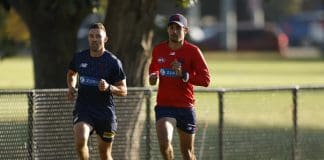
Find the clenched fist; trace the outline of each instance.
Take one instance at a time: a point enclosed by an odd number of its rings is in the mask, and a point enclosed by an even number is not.
[[[106,91],[108,89],[109,85],[104,79],[101,79],[98,84],[98,87],[100,91]]]
[[[157,81],[158,78],[156,73],[152,73],[151,75],[150,73],[149,80],[150,85],[155,85]]]
[[[75,88],[72,87],[68,89],[67,96],[68,100],[73,101],[75,98],[75,93],[77,92]]]
[[[181,64],[182,66],[181,62],[177,61],[179,60],[174,60],[171,64],[171,68],[176,72],[176,76],[178,77],[182,77],[183,76],[182,73],[182,68]]]

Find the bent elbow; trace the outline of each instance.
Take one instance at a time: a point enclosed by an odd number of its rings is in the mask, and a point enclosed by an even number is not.
[[[202,86],[204,87],[208,87],[210,84],[210,79],[209,79],[205,81]]]
[[[120,91],[112,93],[113,95],[123,97],[127,96],[127,90],[122,90],[124,91]]]
[[[209,83],[205,83],[201,86],[206,87],[207,87],[211,84]]]
[[[125,97],[126,95],[127,97],[127,90],[126,90],[122,92],[121,92],[119,96]]]

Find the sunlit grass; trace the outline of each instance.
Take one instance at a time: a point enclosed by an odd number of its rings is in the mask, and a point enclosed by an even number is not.
[[[324,60],[308,59],[289,59],[281,57],[278,53],[258,53],[252,52],[242,53],[220,52],[205,52],[205,57],[208,64],[211,76],[211,87],[217,88],[222,87],[228,88],[239,87],[253,87],[276,86],[308,85],[324,85]],[[10,57],[0,60],[0,89],[27,89],[34,88],[33,64],[32,61],[31,56],[16,56],[14,57]]]
[[[286,157],[291,154],[289,148],[291,144],[293,124],[292,119],[292,99],[291,92],[286,91],[282,92],[260,92],[238,93],[225,93],[224,98],[224,155],[225,159],[257,159],[264,153],[268,153],[264,159],[292,159]],[[324,61],[312,59],[285,59],[274,53],[265,54],[247,53],[242,54],[220,53],[206,53],[205,55],[211,74],[212,82],[211,87],[226,87],[224,88],[247,87],[286,86],[297,85],[324,85]],[[318,157],[323,157],[322,153],[323,147],[319,146],[317,142],[322,140],[324,125],[321,124],[324,120],[323,111],[324,102],[323,91],[301,91],[298,100],[298,132],[301,137],[309,142],[301,144],[300,148],[306,151],[301,151],[303,155],[312,154],[306,157],[312,157],[314,152]],[[196,92],[196,108],[198,121],[197,144],[197,152],[200,148],[201,142],[205,142],[204,159],[217,159],[219,113],[218,98],[217,93],[200,93]],[[31,57],[11,57],[0,61],[0,89],[17,89],[21,88],[28,89],[34,86],[32,63]],[[9,121],[26,122],[27,116],[27,97],[23,96],[2,96],[1,94],[0,99],[1,116],[0,121],[0,130],[7,130],[7,124],[11,125],[16,123],[8,123]],[[154,117],[154,113],[153,108],[155,104],[156,93],[152,93],[151,117]],[[21,133],[25,134],[27,124],[24,124]],[[160,155],[158,150],[155,154]],[[154,122],[154,118],[152,118],[152,125]],[[306,152],[309,148],[310,152]]]
[[[34,88],[33,66],[33,64],[30,56],[16,56],[12,57],[8,57],[1,60],[0,61],[0,89],[29,89]]]
[[[206,52],[205,57],[210,70],[212,81],[211,87],[216,88],[222,87],[226,88],[245,87],[285,86],[300,85],[324,85],[324,61],[313,59],[286,59],[275,53],[228,53],[224,52],[220,53],[210,52]],[[283,94],[279,93],[256,93],[243,93],[226,95],[226,101],[225,105],[227,110],[227,122],[232,123],[239,123],[242,125],[251,126],[266,125],[270,126],[275,125],[287,126],[291,125],[291,121],[281,117],[291,117],[291,94],[287,93]],[[29,89],[34,87],[32,64],[32,60],[30,56],[17,56],[6,58],[0,62],[0,89]],[[197,94],[197,110],[209,120],[214,119],[218,112],[218,100],[216,92],[214,95],[208,94]],[[311,118],[319,112],[314,112],[306,108],[302,108],[304,113],[299,116],[303,119],[302,125],[310,127],[318,127],[317,119]],[[316,98],[322,94],[307,96],[307,94],[303,97],[302,104],[311,107],[316,107],[316,105],[321,98]],[[199,105],[211,107],[207,112],[200,110]],[[254,113],[266,113],[270,113],[268,115]],[[242,115],[247,118],[241,119]],[[211,104],[200,104],[202,102]]]
[[[227,88],[240,87],[253,87],[276,86],[310,85],[324,85],[324,60],[308,59],[290,59],[284,58],[277,54],[273,53],[268,54],[264,53],[259,54],[253,53],[246,53],[242,54],[236,53],[217,53],[206,52],[205,57],[209,67],[212,79],[211,87],[223,87]]]

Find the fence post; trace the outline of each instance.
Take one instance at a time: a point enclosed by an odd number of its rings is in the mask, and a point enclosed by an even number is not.
[[[298,116],[297,118],[298,112],[297,108],[298,106],[298,94],[299,86],[296,86],[292,91],[293,106],[292,111],[293,130],[293,134],[292,147],[292,159],[295,160],[296,160],[296,155],[298,135]]]
[[[146,155],[146,159],[149,160],[151,159],[151,102],[152,90],[149,90],[145,93],[146,97],[146,136],[147,134],[146,141],[146,148],[147,152]]]
[[[34,95],[34,90],[31,90],[31,91],[27,93],[28,103],[28,137],[27,148],[29,156],[28,159],[32,160],[34,159],[34,155],[33,140],[34,139],[33,134],[33,127],[34,122],[33,121],[34,105],[34,99],[35,93]]]
[[[219,160],[223,160],[223,135],[224,119],[224,98],[225,90],[222,90],[218,92],[219,106]]]

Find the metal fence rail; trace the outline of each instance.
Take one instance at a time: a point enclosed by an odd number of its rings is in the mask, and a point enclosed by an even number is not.
[[[36,89],[34,90],[0,90],[0,118],[0,135],[3,135],[0,141],[0,159],[77,159],[74,149],[72,131],[72,117],[73,103],[67,101],[65,97],[66,89]],[[156,89],[141,87],[130,87],[128,97],[116,97],[117,112],[121,129],[114,145],[113,153],[116,159],[159,159],[158,146],[154,129],[152,111],[154,104]],[[303,159],[299,152],[304,149],[300,147],[301,140],[299,134],[300,131],[298,126],[299,122],[298,116],[299,112],[299,93],[302,91],[321,91],[320,94],[324,94],[324,86],[292,86],[290,87],[274,87],[252,88],[195,88],[195,94],[203,94],[214,95],[219,99],[206,99],[207,103],[213,108],[218,108],[218,119],[214,119],[217,126],[213,132],[217,132],[217,147],[209,151],[205,151],[205,158],[199,159],[217,159],[221,160],[228,159],[226,149],[230,144],[226,143],[227,127],[226,119],[227,114],[226,109],[226,101],[227,95],[234,93],[240,93],[245,94],[253,92],[257,93],[266,92],[291,92],[291,128],[290,145],[291,155],[287,155],[288,159],[296,160]],[[90,143],[91,159],[99,159],[96,148],[96,141],[95,137],[91,137]],[[323,152],[314,157],[324,159],[324,150]],[[198,146],[202,146],[206,142],[198,141]],[[24,113],[16,114],[21,111]],[[324,147],[320,146],[320,150]],[[237,159],[243,158],[239,156]],[[29,107],[22,107],[25,105]],[[209,139],[202,139],[205,141]],[[6,137],[7,134],[11,135]],[[319,143],[323,144],[324,141]]]
[[[292,105],[293,103],[292,112],[293,136],[292,139],[292,160],[298,159],[296,158],[296,154],[298,139],[298,119],[297,117],[298,113],[297,108],[298,110],[298,92],[301,90],[323,90],[324,86],[293,86],[291,87],[273,87],[251,88],[233,88],[225,89],[226,88],[217,89],[213,90],[218,93],[219,103],[219,156],[219,160],[223,160],[223,143],[224,115],[225,117],[224,108],[224,97],[226,93],[235,92],[256,92],[265,91],[269,92],[276,91],[291,91],[292,95]],[[213,92],[210,90],[208,90],[208,92]],[[199,91],[204,91],[203,89]]]

